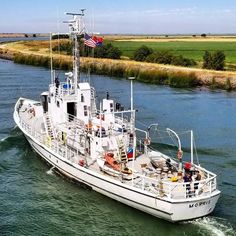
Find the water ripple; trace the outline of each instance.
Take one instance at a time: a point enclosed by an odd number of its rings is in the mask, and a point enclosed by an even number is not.
[[[235,231],[230,223],[224,219],[215,217],[206,217],[198,219],[188,222],[195,225],[199,227],[199,234],[203,236],[211,234],[209,235],[213,236],[234,236],[236,235],[236,231]]]

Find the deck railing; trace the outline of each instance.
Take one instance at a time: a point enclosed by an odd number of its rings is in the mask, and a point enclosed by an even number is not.
[[[130,185],[141,190],[150,192],[154,194],[159,197],[163,197],[167,198],[171,200],[178,199],[183,199],[209,195],[217,189],[216,175],[201,168],[206,175],[203,180],[199,181],[189,182],[186,183],[182,182],[172,182],[167,179],[158,179],[158,177],[149,177],[139,173],[134,173],[134,180],[129,182]],[[24,131],[28,134],[32,136],[39,142],[49,147],[54,153],[58,154],[73,163],[78,164],[80,156],[78,150],[72,148],[65,143],[63,143],[57,140],[52,140],[44,133],[39,132],[21,119],[18,115],[20,125]]]
[[[149,177],[142,175],[139,174],[135,174],[133,183],[134,187],[140,188],[143,190],[145,190],[153,193],[160,197],[166,197],[169,199],[183,199],[210,195],[217,188],[216,177],[215,175],[200,181],[186,182],[171,182],[170,180],[166,179],[161,179]]]
[[[67,159],[74,163],[78,163],[78,159],[79,155],[78,154],[78,150],[76,150],[67,145],[62,141],[61,142],[57,140],[52,140],[48,135],[47,137],[46,133],[41,133],[37,131],[36,130],[34,127],[32,127],[21,119],[19,116],[19,121],[22,128],[26,133],[32,136],[39,142],[42,144],[43,144],[50,148],[54,153],[58,154],[66,159]]]

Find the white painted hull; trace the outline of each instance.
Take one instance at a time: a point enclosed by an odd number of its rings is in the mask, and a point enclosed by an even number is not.
[[[32,147],[38,154],[59,171],[68,177],[85,184],[94,190],[113,199],[159,218],[174,222],[193,219],[205,216],[211,213],[214,209],[220,194],[220,192],[216,191],[209,197],[196,200],[191,199],[183,201],[169,201],[164,199],[158,198],[154,195],[145,191],[132,187],[110,178],[108,176],[94,172],[88,169],[72,163],[57,154],[51,152],[51,151],[47,146],[40,143],[35,139],[24,132],[24,130],[20,127],[18,122],[15,120],[19,127],[23,132],[26,138]]]

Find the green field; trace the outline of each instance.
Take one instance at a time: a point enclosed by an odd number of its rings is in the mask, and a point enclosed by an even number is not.
[[[154,50],[166,50],[170,51],[174,54],[178,55],[182,55],[185,57],[193,59],[201,63],[203,55],[206,50],[213,52],[213,51],[220,50],[224,51],[226,58],[226,63],[235,64],[236,66],[236,41],[232,42],[213,42],[215,41],[203,42],[196,41],[194,42],[184,41],[150,42],[125,41],[112,41],[112,45],[116,46],[122,51],[122,55],[127,57],[132,58],[134,51],[142,45],[145,45],[152,48]]]

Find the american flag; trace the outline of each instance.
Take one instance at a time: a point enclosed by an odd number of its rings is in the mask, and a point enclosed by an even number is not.
[[[86,32],[84,35],[84,44],[88,46],[88,47],[95,48],[96,47],[96,43]]]

